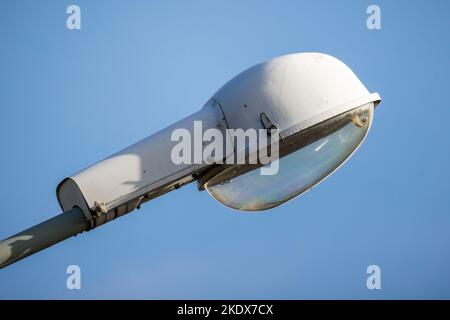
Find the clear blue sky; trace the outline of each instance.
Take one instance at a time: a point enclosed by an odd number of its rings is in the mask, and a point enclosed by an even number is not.
[[[450,1],[160,1],[2,1],[0,13],[0,196],[1,202],[0,239],[60,213],[54,190],[61,179],[194,112],[225,82],[244,69],[272,57],[294,52],[317,51],[335,56],[350,66],[370,91],[378,91],[384,100],[376,112],[372,130],[364,144],[348,163],[314,190],[287,204],[261,214],[244,214],[224,207],[192,185],[145,204],[142,209],[93,231],[71,239],[0,271],[0,298],[289,298],[450,298],[450,124],[449,92],[450,50]],[[82,30],[66,30],[66,7],[74,2],[82,8]],[[82,272],[82,290],[66,290],[66,266],[78,264]],[[382,290],[366,289],[366,267],[372,264],[380,265],[382,272]],[[369,31],[366,26],[366,7],[374,3],[381,7],[382,29]]]

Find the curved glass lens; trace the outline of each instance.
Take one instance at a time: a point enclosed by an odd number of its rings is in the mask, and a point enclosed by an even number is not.
[[[328,176],[349,158],[358,147],[364,139],[371,125],[373,114],[373,102],[326,121],[313,127],[313,137],[306,138],[308,144],[295,151],[281,157],[279,161],[279,171],[274,175],[261,175],[260,167],[229,179],[229,173],[234,167],[229,168],[205,183],[206,190],[218,201],[227,206],[235,209],[247,211],[255,211],[264,210],[275,207],[303,193]],[[307,129],[297,134],[296,140],[304,140]],[[279,149],[282,156],[282,142]]]

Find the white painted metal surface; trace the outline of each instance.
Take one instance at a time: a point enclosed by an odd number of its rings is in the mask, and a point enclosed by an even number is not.
[[[234,78],[218,91],[200,111],[82,171],[62,181],[57,188],[57,196],[64,213],[4,240],[0,242],[0,264],[1,268],[70,237],[99,226],[131,211],[142,203],[179,187],[194,180],[209,182],[214,186],[212,178],[217,177],[216,186],[226,180],[221,179],[228,173],[222,164],[210,169],[206,163],[178,165],[171,161],[172,148],[177,142],[171,142],[172,131],[183,128],[195,135],[195,120],[201,121],[203,129],[216,128],[221,130],[226,142],[230,144],[230,137],[224,129],[266,129],[276,127],[282,138],[286,138],[284,146],[289,148],[287,155],[300,154],[305,150],[301,147],[304,138],[308,138],[308,131],[317,129],[324,134],[331,134],[322,128],[328,123],[323,120],[335,121],[334,116],[345,117],[345,112],[368,104],[371,113],[380,99],[379,94],[370,94],[349,68],[337,59],[323,54],[305,53],[279,57],[253,67]],[[263,186],[250,177],[250,182],[229,188],[233,192],[248,196],[246,188]],[[289,191],[281,195],[281,203],[296,195]],[[247,207],[249,202],[259,198],[252,198],[241,206],[235,206],[243,210],[262,207]],[[281,180],[291,182],[293,177],[288,172]],[[312,182],[317,183],[325,178],[322,173]],[[296,159],[291,168],[306,162]],[[253,188],[253,194],[259,195],[264,190]],[[339,152],[332,152],[324,157],[328,160]],[[241,172],[235,171],[237,179],[246,176]],[[359,147],[352,144],[353,152]],[[364,122],[354,124],[360,128]],[[314,155],[312,163],[319,161]],[[300,189],[302,182],[295,181]],[[363,121],[352,117],[351,121]],[[314,152],[322,148],[322,143]],[[233,150],[239,154],[243,150]],[[311,130],[302,130],[314,126]],[[231,167],[231,172],[237,167]]]
[[[223,131],[227,128],[237,129],[262,128],[261,114],[265,113],[270,121],[277,127],[282,138],[287,137],[330,118],[362,105],[372,102],[376,105],[380,100],[378,93],[371,94],[348,67],[340,61],[328,55],[317,53],[301,53],[279,57],[257,65],[243,72],[224,85],[200,111],[88,168],[61,182],[57,190],[58,199],[63,209],[68,210],[75,206],[80,207],[88,219],[94,216],[94,228],[132,210],[142,202],[160,194],[170,191],[178,186],[195,180],[198,172],[209,166],[205,164],[179,165],[172,163],[170,155],[175,143],[170,141],[172,131],[179,128],[185,128],[193,133],[194,120],[202,121],[204,131],[208,128],[218,128]],[[243,150],[234,150],[239,153]]]
[[[186,129],[194,135],[194,121],[202,121],[203,130],[210,128],[217,128],[225,131],[226,127],[221,110],[217,106],[209,104],[198,112],[125,149],[90,167],[62,181],[57,189],[57,196],[63,211],[69,210],[75,206],[79,206],[90,220],[93,212],[96,217],[95,227],[135,209],[141,201],[145,201],[145,196],[152,197],[152,192],[163,187],[162,193],[177,188],[182,184],[193,181],[192,174],[207,166],[206,164],[174,164],[171,160],[171,151],[176,142],[171,142],[171,135],[174,130],[182,128]]]
[[[221,106],[230,127],[246,129],[251,128],[262,128],[260,114],[264,112],[277,127],[282,138],[286,137],[342,113],[370,102],[380,102],[380,97],[377,93],[371,94],[351,70],[344,63],[333,57],[319,53],[299,53],[279,57],[257,65],[244,71],[226,84],[213,96]]]

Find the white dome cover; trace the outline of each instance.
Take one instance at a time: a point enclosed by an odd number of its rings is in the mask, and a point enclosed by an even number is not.
[[[370,102],[379,102],[380,98],[377,93],[371,94],[351,70],[339,60],[331,56],[320,53],[298,53],[278,57],[251,67],[238,75],[227,83],[212,96],[220,104],[230,129],[237,128],[261,128],[260,114],[264,112],[277,127],[283,138],[329,118]]]

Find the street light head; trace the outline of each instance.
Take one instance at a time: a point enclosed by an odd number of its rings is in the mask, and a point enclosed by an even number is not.
[[[325,178],[349,158],[362,142],[371,125],[374,107],[381,100],[378,94],[369,92],[350,69],[342,62],[328,55],[317,53],[302,53],[282,56],[254,66],[235,77],[216,92],[200,111],[84,170],[62,181],[57,189],[58,199],[64,211],[77,207],[81,209],[93,228],[134,210],[143,203],[193,181],[197,181],[200,190],[206,189],[215,199],[232,208],[252,211],[272,208],[304,192]],[[205,137],[209,129],[217,130],[227,146],[223,152],[215,152],[213,157],[196,156],[198,145],[196,141],[180,154],[187,155],[194,154],[193,161],[174,161],[173,157],[179,141],[176,137]],[[244,132],[244,143],[237,143],[232,130]],[[253,142],[245,140],[253,129],[260,133]],[[261,156],[263,149],[273,157],[266,163]],[[245,159],[245,163],[227,161],[231,159]],[[268,172],[277,164],[276,174]],[[204,147],[206,142],[200,140],[200,147]],[[255,163],[247,162],[250,158],[256,159]]]
[[[277,132],[280,139],[278,173],[273,175],[262,175],[257,165],[230,165],[224,164],[216,167],[199,180],[199,188],[205,188],[218,202],[235,209],[249,211],[258,211],[275,207],[306,191],[325,178],[346,161],[363,141],[370,128],[372,122],[374,106],[381,100],[378,94],[370,94],[351,70],[342,62],[328,55],[316,53],[303,53],[283,56],[255,66],[245,71],[224,85],[213,97],[221,107],[230,128],[266,128],[268,122]]]
[[[117,153],[63,180],[57,187],[57,196],[64,213],[0,242],[0,268],[82,232],[90,230],[126,214],[146,202],[196,180],[200,190],[206,189],[216,200],[231,208],[248,211],[259,211],[275,207],[303,193],[330,175],[352,155],[366,137],[372,123],[374,109],[381,99],[377,93],[370,93],[347,66],[333,57],[317,53],[303,53],[279,57],[257,65],[236,76],[212,96],[201,110]],[[222,141],[222,149],[216,145]]]

